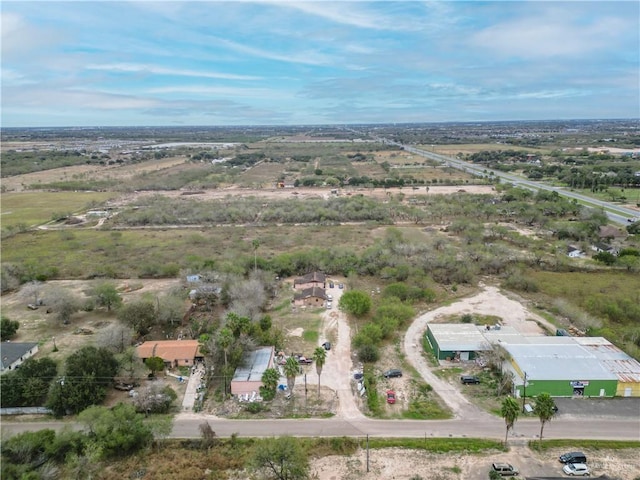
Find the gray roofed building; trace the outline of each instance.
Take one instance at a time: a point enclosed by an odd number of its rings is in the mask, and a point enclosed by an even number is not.
[[[231,393],[234,395],[242,395],[250,394],[254,392],[258,393],[261,385],[262,387],[262,376],[267,369],[272,367],[275,351],[273,346],[258,348],[245,354],[242,365],[236,368],[234,375],[231,382]]]
[[[27,359],[34,355],[38,352],[38,344],[30,342],[21,343],[7,342],[1,342],[0,347],[1,368],[0,372],[15,370],[22,363]]]

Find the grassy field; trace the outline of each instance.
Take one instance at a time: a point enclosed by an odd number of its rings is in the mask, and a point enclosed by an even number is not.
[[[21,192],[19,193],[3,193],[1,205],[2,227],[14,226],[18,224],[24,224],[28,226],[39,225],[50,221],[54,215],[69,214],[86,211],[88,208],[97,207],[103,202],[117,195],[110,192]]]
[[[374,241],[368,234],[370,227],[363,225],[347,225],[343,226],[303,226],[246,228],[238,227],[221,227],[205,229],[145,229],[121,231],[86,230],[38,230],[5,239],[2,243],[2,262],[23,263],[44,270],[54,266],[58,271],[58,278],[90,278],[102,276],[124,278],[137,277],[141,266],[148,266],[150,274],[154,269],[175,265],[181,268],[199,269],[205,261],[210,260],[219,268],[234,270],[253,262],[253,251],[252,240],[258,238],[260,242],[258,257],[267,258],[280,253],[307,249],[316,246],[328,247],[332,245],[352,246],[357,250],[365,248]]]

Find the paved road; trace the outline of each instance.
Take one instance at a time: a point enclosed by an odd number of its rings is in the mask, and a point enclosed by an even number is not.
[[[320,419],[242,420],[228,420],[209,415],[182,413],[175,417],[171,438],[201,438],[199,425],[204,422],[208,422],[219,437],[230,437],[233,433],[243,437],[266,437],[284,435],[307,437],[329,437],[346,436],[363,437],[367,435],[375,437],[410,437],[414,438],[435,437],[453,437],[457,438],[472,437],[503,439],[505,431],[504,421],[497,417],[487,417],[477,420],[463,419],[436,421],[396,420],[374,420],[370,419],[350,420],[336,418]],[[619,416],[615,417],[580,417],[570,415],[565,420],[561,416],[545,425],[543,436],[548,439],[585,439],[640,440],[640,417]],[[71,422],[10,422],[2,421],[2,435],[38,430],[46,428],[61,429],[65,426],[80,429],[79,424]],[[536,419],[520,419],[515,425],[514,436],[525,440],[538,438],[541,423]],[[637,401],[635,407],[640,405]]]
[[[404,150],[439,162],[443,164],[481,177],[492,176],[513,184],[522,187],[535,191],[541,190],[557,192],[560,195],[578,200],[582,204],[590,207],[602,208],[611,222],[621,225],[628,225],[630,219],[634,219],[640,217],[640,210],[632,209],[596,199],[558,187],[551,186],[540,182],[535,182],[513,174],[489,169],[484,166],[480,166],[451,157],[424,150],[408,145],[404,145],[386,140],[379,139],[383,142],[403,147]]]

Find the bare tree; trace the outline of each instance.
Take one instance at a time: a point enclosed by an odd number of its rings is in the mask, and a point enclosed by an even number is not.
[[[21,295],[31,301],[32,299],[32,304],[37,306],[41,305],[42,297],[42,293],[44,289],[44,283],[36,280],[34,280],[25,284],[22,288],[20,292]]]
[[[107,348],[116,353],[121,353],[132,344],[131,343],[134,336],[134,332],[131,327],[120,323],[114,323],[106,328],[98,332],[95,338],[95,342],[97,346]]]
[[[53,287],[48,289],[46,294],[48,298],[47,303],[51,312],[56,314],[56,318],[65,324],[69,323],[71,316],[80,309],[80,300],[70,291],[66,289],[57,287]]]
[[[229,308],[241,316],[245,316],[254,321],[261,319],[264,306],[266,303],[267,297],[263,283],[257,278],[251,278],[248,280],[242,280],[229,286],[229,294],[231,301]]]

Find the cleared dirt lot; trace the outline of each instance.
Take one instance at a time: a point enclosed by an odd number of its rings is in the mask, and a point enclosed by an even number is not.
[[[517,467],[521,473],[520,478],[528,476],[561,477],[572,478],[562,474],[562,465],[558,460],[559,455],[572,449],[552,449],[540,454],[525,446],[512,446],[509,452],[497,452],[487,455],[472,455],[458,454],[454,455],[436,454],[417,450],[395,449],[369,450],[369,472],[367,472],[366,450],[362,450],[350,457],[336,456],[325,457],[312,463],[312,470],[317,476],[318,480],[345,480],[366,479],[370,480],[409,479],[421,477],[426,480],[487,480],[492,462],[503,462],[510,463]],[[640,473],[640,459],[637,452],[631,449],[622,451],[602,450],[594,451],[585,449],[592,472],[592,476],[608,475],[623,480],[634,480]]]

